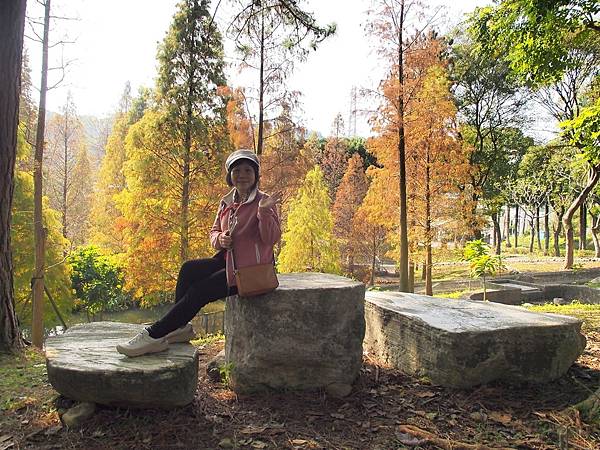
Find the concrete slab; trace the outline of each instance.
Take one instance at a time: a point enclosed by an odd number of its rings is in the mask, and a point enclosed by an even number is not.
[[[95,322],[74,326],[61,335],[48,338],[45,345],[47,371],[49,380],[53,387],[64,396],[77,401],[98,403],[104,405],[142,408],[153,407],[169,408],[189,404],[193,399],[196,391],[198,375],[198,353],[196,348],[187,343],[170,344],[168,351],[132,358],[119,354],[114,346],[131,338],[142,329],[144,325],[112,322]]]
[[[333,393],[348,392],[362,365],[365,322],[364,315],[364,284],[339,276],[319,273],[279,274],[280,286],[275,292],[252,298],[230,297],[227,301],[225,324],[226,344],[226,362],[231,365],[231,385],[236,392],[247,393],[271,389],[289,389],[300,390],[323,389]]]
[[[445,299],[415,294],[370,291],[366,293],[365,315],[366,323],[365,350],[383,363],[390,364],[410,374],[429,377],[436,384],[454,387],[468,387],[489,382],[498,379],[516,382],[543,382],[557,378],[564,374],[585,347],[585,339],[580,332],[582,322],[572,317],[532,312],[520,307],[477,301]]]

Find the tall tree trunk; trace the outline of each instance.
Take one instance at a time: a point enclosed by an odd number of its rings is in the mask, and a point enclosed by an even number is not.
[[[411,292],[409,274],[408,245],[407,201],[406,172],[406,159],[404,119],[404,99],[403,92],[404,82],[403,59],[404,54],[403,45],[403,33],[405,2],[402,0],[400,8],[400,22],[398,25],[398,52],[397,56],[398,70],[398,146],[399,168],[399,220],[400,258],[399,265],[400,277],[399,290],[403,292]]]
[[[593,242],[594,246],[595,256],[596,258],[600,258],[600,240],[599,236],[600,232],[600,214],[592,215],[592,225],[591,229]]]
[[[538,250],[542,250],[541,238],[540,233],[540,208],[538,205],[536,208],[535,229],[538,247]]]
[[[504,218],[504,235],[506,238],[506,246],[507,248],[511,248],[510,232],[510,205],[506,204],[506,210]]]
[[[564,209],[562,206],[559,211],[556,211],[557,217],[557,224],[554,230],[553,242],[554,248],[554,256],[559,257],[561,256],[560,251],[560,236],[562,232],[562,219],[564,215]]]
[[[549,255],[550,233],[549,216],[550,212],[549,207],[549,203],[547,202],[545,203],[544,226],[544,254],[545,256]]]
[[[494,242],[495,252],[497,255],[501,254],[501,231],[498,213],[493,213],[491,216],[493,224],[493,230]]]
[[[576,211],[585,200],[597,183],[600,178],[600,166],[592,166],[588,172],[588,179],[586,185],[582,191],[572,203],[564,214],[562,221],[565,231],[566,244],[565,253],[565,269],[572,269],[574,261],[574,253],[573,230],[572,219]]]
[[[42,201],[42,167],[44,147],[47,84],[48,62],[48,50],[51,0],[45,0],[45,12],[42,51],[42,66],[39,104],[34,167],[34,228],[35,250],[35,267],[33,279],[33,302],[32,325],[32,341],[35,346],[42,348],[44,331],[43,325],[44,291],[45,249],[46,229],[43,224]]]
[[[259,112],[258,133],[256,154],[261,155],[263,150],[264,118],[264,57],[265,46],[264,23],[264,12],[261,12],[261,29],[260,52],[259,82]]]
[[[515,250],[518,246],[518,243],[519,217],[519,204],[515,205],[515,212],[514,233],[514,242]]]
[[[579,250],[586,250],[587,244],[586,240],[587,232],[587,207],[584,201],[580,206],[580,210],[579,225],[580,223],[579,232]]]
[[[0,1],[0,81],[0,150],[0,216],[0,351],[18,352],[24,345],[20,332],[16,315],[14,299],[14,280],[10,231],[14,182],[14,170],[16,155],[19,105],[24,24],[26,0]]]

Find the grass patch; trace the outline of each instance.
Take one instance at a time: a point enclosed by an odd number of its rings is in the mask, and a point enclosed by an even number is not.
[[[477,291],[467,290],[460,290],[456,291],[443,293],[434,294],[433,297],[443,298],[454,299],[465,298],[470,294]]]
[[[198,339],[190,341],[192,345],[197,346],[197,347],[207,345],[226,340],[224,334],[220,333],[213,334],[209,334],[198,338]]]
[[[48,385],[44,353],[34,348],[28,347],[21,355],[0,354],[0,411],[14,411],[30,405],[46,404],[54,397],[55,393]]]
[[[600,305],[596,304],[584,304],[574,301],[570,304],[564,305],[555,305],[551,303],[540,305],[527,306],[528,309],[533,311],[558,314],[572,316],[580,319],[584,321],[583,328],[584,331],[596,331],[600,330]]]

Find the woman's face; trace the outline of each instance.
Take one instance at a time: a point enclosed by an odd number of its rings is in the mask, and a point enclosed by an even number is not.
[[[253,186],[256,180],[253,166],[249,163],[245,162],[241,162],[234,167],[231,171],[231,180],[233,185],[239,192],[244,193],[248,193]]]

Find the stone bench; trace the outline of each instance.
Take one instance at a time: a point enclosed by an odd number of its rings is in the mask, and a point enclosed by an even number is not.
[[[518,307],[488,302],[435,298],[430,296],[392,292],[373,292],[366,293],[365,313],[366,325],[365,350],[380,361],[398,368],[409,374],[428,377],[433,383],[451,387],[469,387],[499,379],[514,382],[543,382],[555,379],[563,375],[585,348],[585,339],[580,332],[582,321],[571,317],[537,313]]]
[[[45,346],[47,371],[49,380],[54,389],[66,397],[77,401],[98,403],[103,405],[145,408],[152,407],[168,408],[186,405],[192,401],[196,392],[198,376],[198,349],[187,343],[170,344],[168,351],[132,358],[120,354],[115,350],[116,345],[129,339],[142,329],[143,325],[111,322],[96,322],[74,326],[61,335],[47,338]]]
[[[225,317],[225,358],[230,370],[230,384],[237,393],[246,393],[270,389],[290,389],[299,390],[324,388],[331,394],[342,396],[348,394],[362,364],[362,346],[365,328],[364,311],[364,284],[339,276],[317,273],[279,274],[280,287],[275,291],[266,295],[249,298],[234,296],[228,298]]]

